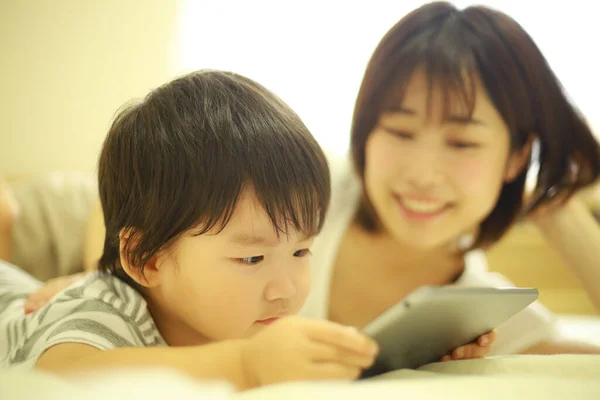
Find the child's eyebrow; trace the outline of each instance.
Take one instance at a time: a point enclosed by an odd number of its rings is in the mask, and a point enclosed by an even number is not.
[[[272,247],[276,246],[280,242],[274,238],[267,238],[263,236],[258,236],[253,234],[243,233],[239,233],[232,235],[230,239],[229,238],[230,243],[243,246],[254,246],[259,245],[263,246]],[[300,242],[306,241],[312,238],[312,235],[304,235],[297,241]]]
[[[271,240],[269,240],[263,236],[258,236],[250,234],[243,233],[239,233],[234,235],[230,238],[230,242],[234,244],[245,246],[261,245],[270,246],[275,246],[278,242]]]

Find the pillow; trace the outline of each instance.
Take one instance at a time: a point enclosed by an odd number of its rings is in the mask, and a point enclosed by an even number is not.
[[[37,278],[44,281],[54,277],[79,272],[83,270],[83,246],[87,221],[93,205],[98,200],[97,182],[93,174],[81,173],[54,173],[15,183],[12,185],[15,197],[20,207],[20,211],[13,232],[13,263]]]

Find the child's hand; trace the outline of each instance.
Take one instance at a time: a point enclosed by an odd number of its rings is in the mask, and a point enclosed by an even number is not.
[[[45,284],[34,292],[30,293],[26,300],[24,307],[26,314],[36,311],[46,304],[57,294],[79,280],[83,279],[86,275],[83,273],[59,277],[48,280]]]
[[[373,340],[351,328],[327,321],[305,319],[297,316],[290,316],[277,321],[248,340],[242,353],[242,366],[251,386],[263,385],[282,381],[301,380],[351,380],[357,378],[363,370],[372,364],[378,351],[377,345]]]
[[[445,362],[446,361],[468,359],[481,358],[487,355],[491,351],[491,346],[494,342],[496,338],[496,331],[494,330],[489,333],[480,336],[475,342],[459,347],[452,351],[452,353],[443,357],[441,361]]]

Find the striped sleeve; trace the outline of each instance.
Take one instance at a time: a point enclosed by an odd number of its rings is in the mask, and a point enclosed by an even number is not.
[[[101,276],[94,274],[89,278],[64,290],[38,311],[28,315],[24,314],[23,303],[28,291],[36,287],[34,282],[29,282],[24,278],[28,276],[12,266],[0,265],[0,367],[7,366],[27,369],[33,368],[41,355],[51,347],[66,343],[74,343],[85,344],[101,350],[107,350],[125,347],[140,347],[161,345],[165,344],[147,308],[147,303],[137,291],[112,276]]]
[[[29,322],[29,329],[25,339],[12,355],[9,364],[13,366],[33,367],[41,355],[48,349],[59,344],[70,343],[76,343],[85,344],[101,350],[106,350],[124,347],[132,347],[143,346],[140,339],[140,334],[134,324],[110,305],[95,299],[74,299],[70,301],[65,301],[58,303],[50,303],[37,315]]]

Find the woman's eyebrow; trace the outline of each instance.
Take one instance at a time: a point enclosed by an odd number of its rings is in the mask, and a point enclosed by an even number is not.
[[[406,115],[413,116],[417,114],[415,110],[401,106],[396,106],[391,108],[387,111],[390,113]]]
[[[484,122],[478,119],[471,117],[467,116],[449,115],[445,120],[445,122],[450,123],[452,123],[464,125],[471,125],[469,124],[478,125],[485,125]]]
[[[452,123],[464,125],[486,125],[482,120],[468,116],[462,115],[451,115],[445,118],[444,122],[448,123]],[[418,114],[415,110],[401,106],[397,106],[389,109],[386,113],[393,114],[399,114],[401,115],[414,116]]]

